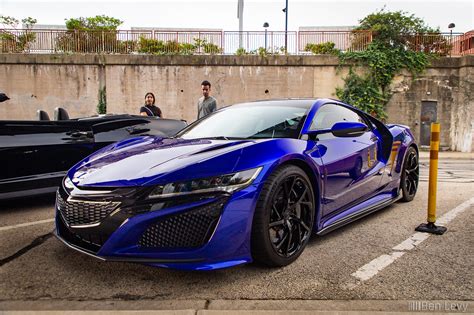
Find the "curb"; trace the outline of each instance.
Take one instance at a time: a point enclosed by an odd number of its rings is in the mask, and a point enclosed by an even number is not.
[[[206,315],[223,314],[227,315],[248,314],[278,315],[313,314],[326,314],[330,315],[343,314],[379,314],[383,313],[398,314],[414,313],[418,314],[449,313],[471,313],[474,309],[474,301],[437,300],[429,301],[403,300],[209,300],[135,300],[131,301],[117,300],[74,301],[68,300],[46,300],[26,301],[22,300],[12,301],[0,301],[0,315],[6,315],[10,314],[14,315],[21,314],[32,315],[61,314],[65,313],[73,315],[85,314],[110,315],[120,313],[124,314],[193,315]]]

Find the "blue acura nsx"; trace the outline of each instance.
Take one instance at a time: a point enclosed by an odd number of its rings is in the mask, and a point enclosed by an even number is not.
[[[419,174],[418,148],[408,127],[394,124],[388,125],[351,106],[333,99],[287,99],[243,103],[223,108],[193,123],[171,138],[147,136],[133,138],[112,144],[92,154],[70,169],[57,193],[56,202],[56,236],[71,248],[103,260],[137,262],[156,266],[192,270],[208,270],[228,267],[253,261],[271,267],[285,266],[296,260],[305,248],[312,233],[322,235],[399,200],[411,201],[416,194]]]

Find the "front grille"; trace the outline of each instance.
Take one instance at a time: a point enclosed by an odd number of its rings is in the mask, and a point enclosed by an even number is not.
[[[63,218],[60,216],[57,221],[57,231],[60,237],[70,244],[77,246],[89,252],[96,254],[109,236],[104,234],[98,233],[87,233],[83,231],[77,231],[82,233],[80,234],[76,233],[69,230],[69,229],[65,224]]]
[[[153,224],[149,226],[140,239],[138,244],[140,247],[157,248],[188,248],[199,247],[203,245],[208,241],[215,229],[222,209],[226,200],[221,200],[208,204],[204,206],[198,207],[186,212],[165,217]]]
[[[117,208],[120,202],[102,202],[80,201],[66,201],[58,192],[56,200],[57,209],[59,210],[67,224],[70,226],[76,226],[93,224],[98,223],[105,218]]]

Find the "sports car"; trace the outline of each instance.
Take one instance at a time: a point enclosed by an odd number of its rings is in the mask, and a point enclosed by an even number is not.
[[[186,126],[185,122],[178,120],[158,119],[151,117],[124,115],[105,115],[71,119],[64,108],[56,108],[54,120],[50,120],[46,112],[39,110],[37,120],[20,121],[6,120],[0,120],[0,165],[5,166],[0,173],[0,199],[10,199],[41,194],[54,193],[60,185],[69,168],[98,149],[117,141],[142,135],[171,136],[175,134]]]
[[[157,266],[190,270],[212,270],[252,262],[272,267],[286,266],[296,260],[303,252],[312,233],[321,235],[382,208],[398,200],[411,201],[416,194],[418,182],[418,149],[410,129],[401,125],[387,125],[352,106],[333,99],[286,99],[244,103],[225,107],[190,125],[171,138],[146,136],[128,139],[106,147],[83,160],[70,169],[57,193],[56,210],[56,236],[69,247],[102,260],[137,262]]]

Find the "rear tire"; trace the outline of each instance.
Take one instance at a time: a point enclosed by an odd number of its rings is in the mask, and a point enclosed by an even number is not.
[[[305,172],[297,166],[288,165],[280,168],[271,174],[264,184],[258,199],[252,224],[251,247],[252,256],[255,262],[271,267],[279,267],[288,265],[297,259],[306,246],[313,229],[315,208],[314,195],[311,182]]]
[[[416,194],[418,186],[419,176],[419,163],[418,154],[414,147],[409,147],[406,152],[401,175],[400,184],[400,188],[402,191],[402,196],[401,201],[408,202],[413,200]]]

